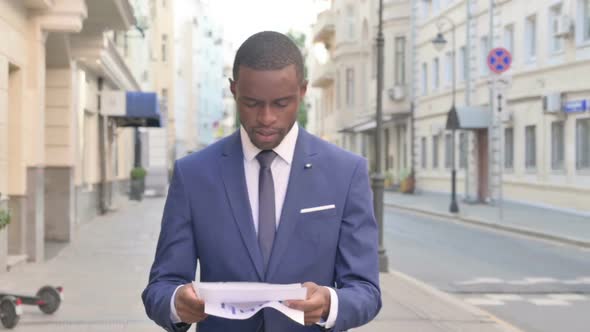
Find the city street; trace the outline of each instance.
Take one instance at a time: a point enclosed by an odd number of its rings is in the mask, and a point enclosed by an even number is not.
[[[457,295],[465,301],[493,314],[499,318],[525,331],[531,332],[578,331],[588,331],[590,306],[590,250],[550,243],[480,228],[437,218],[404,212],[388,207],[385,211],[384,240],[390,262],[390,269],[398,270],[435,287],[442,291]]]

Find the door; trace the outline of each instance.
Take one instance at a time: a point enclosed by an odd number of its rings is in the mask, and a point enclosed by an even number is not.
[[[477,130],[477,150],[478,160],[477,164],[478,168],[478,200],[481,202],[486,202],[488,197],[489,189],[489,177],[488,168],[489,162],[488,139],[488,129]]]

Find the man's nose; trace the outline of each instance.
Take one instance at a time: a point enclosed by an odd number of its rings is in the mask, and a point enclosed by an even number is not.
[[[258,121],[261,125],[265,126],[269,126],[273,124],[276,120],[276,115],[271,106],[269,105],[265,105],[259,109],[258,116]]]

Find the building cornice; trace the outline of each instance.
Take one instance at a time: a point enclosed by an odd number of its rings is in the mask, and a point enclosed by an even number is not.
[[[38,9],[31,11],[35,17],[40,29],[46,32],[54,32],[77,33],[82,30],[84,20],[87,18],[88,13],[85,1],[81,0],[56,0],[51,2],[55,4],[47,10],[42,10]]]

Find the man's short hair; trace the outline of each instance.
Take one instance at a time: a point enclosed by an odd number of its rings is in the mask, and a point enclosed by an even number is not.
[[[301,52],[297,45],[287,35],[272,31],[264,31],[255,34],[250,37],[241,45],[236,54],[233,67],[233,77],[236,82],[238,79],[240,66],[244,66],[256,70],[279,70],[291,65],[295,65],[297,77],[301,83],[304,79],[304,70],[303,57]]]

